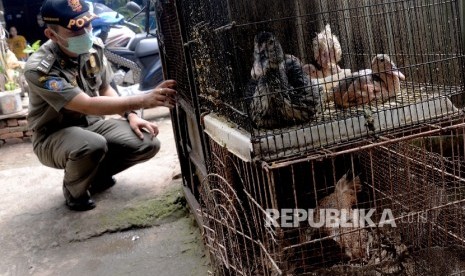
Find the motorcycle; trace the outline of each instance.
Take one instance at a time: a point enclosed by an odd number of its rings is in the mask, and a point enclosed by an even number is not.
[[[153,88],[163,81],[163,74],[157,38],[151,25],[150,0],[146,0],[143,8],[131,1],[126,4],[125,8],[135,14],[127,20],[119,13],[100,3],[89,3],[92,11],[100,17],[93,21],[93,34],[101,38],[105,45],[105,54],[108,60],[112,65],[114,72],[114,81],[117,86],[127,86],[138,84],[139,93]],[[145,12],[145,32],[138,25],[131,22],[135,17],[143,13],[141,12]]]

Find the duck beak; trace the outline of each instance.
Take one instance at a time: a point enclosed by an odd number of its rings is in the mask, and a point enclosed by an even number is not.
[[[392,71],[388,72],[389,73],[395,76],[396,76],[401,80],[405,80],[405,75],[402,73],[400,71],[394,64],[392,67]]]

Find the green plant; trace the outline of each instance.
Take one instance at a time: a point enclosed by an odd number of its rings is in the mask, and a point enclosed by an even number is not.
[[[9,91],[14,90],[20,87],[20,80],[21,62],[19,62],[13,52],[9,50],[6,41],[6,32],[2,25],[0,25],[0,91]]]
[[[18,70],[14,70],[10,72],[9,80],[7,77],[7,80],[4,86],[6,92],[7,91],[11,91],[16,89],[20,87],[19,82],[19,80],[20,74]]]
[[[19,86],[16,82],[12,81],[10,81],[6,83],[5,86],[5,90],[7,91],[11,91],[17,89]]]
[[[31,45],[28,44],[26,47],[27,48],[23,50],[24,53],[31,54],[35,52],[40,48],[40,44],[41,40],[38,40],[36,41]]]

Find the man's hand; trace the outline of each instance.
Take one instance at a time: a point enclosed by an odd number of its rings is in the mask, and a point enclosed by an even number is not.
[[[145,120],[137,116],[137,114],[131,113],[128,116],[128,121],[131,128],[138,137],[142,140],[144,139],[144,135],[143,135],[142,131],[146,131],[150,133],[151,137],[152,138],[158,135],[159,131],[158,126],[154,123]]]
[[[169,108],[174,108],[176,101],[176,93],[175,87],[177,82],[173,80],[166,80],[157,86],[153,91],[149,93],[144,95],[146,97],[143,102],[150,103],[148,107],[165,106]]]
[[[174,108],[176,101],[176,81],[172,80],[166,80],[159,84],[153,91],[149,93],[144,95],[144,102],[149,103],[149,107],[164,106],[170,108]],[[151,134],[151,137],[157,136],[159,132],[158,127],[155,123],[149,122],[137,116],[138,114],[130,113],[127,118],[129,122],[131,128],[134,132],[140,139],[144,138],[142,131],[146,131]]]
[[[81,92],[68,102],[65,106],[66,109],[75,111],[83,114],[94,115],[105,115],[120,114],[120,115],[129,110],[136,110],[142,108],[151,108],[159,106],[165,106],[169,108],[174,108],[176,101],[176,81],[172,80],[165,80],[150,92],[146,94],[127,97],[119,97],[115,91],[108,85],[100,90],[101,96],[95,97],[91,97],[85,93]]]

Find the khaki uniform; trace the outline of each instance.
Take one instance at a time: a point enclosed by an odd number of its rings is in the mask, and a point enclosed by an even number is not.
[[[77,198],[85,194],[90,185],[97,185],[103,179],[107,179],[113,175],[135,164],[148,160],[158,152],[160,144],[157,138],[151,139],[147,133],[143,141],[135,135],[126,120],[106,120],[101,116],[91,116],[65,109],[64,106],[77,95],[83,92],[92,97],[99,96],[99,89],[108,85],[112,75],[103,52],[103,46],[100,41],[96,40],[89,54],[81,55],[77,58],[71,58],[65,55],[53,41],[49,40],[35,53],[28,60],[25,70],[25,76],[30,88],[30,97],[28,123],[30,128],[34,133],[32,137],[33,148],[35,153],[44,165],[65,170],[64,184],[73,197]]]

